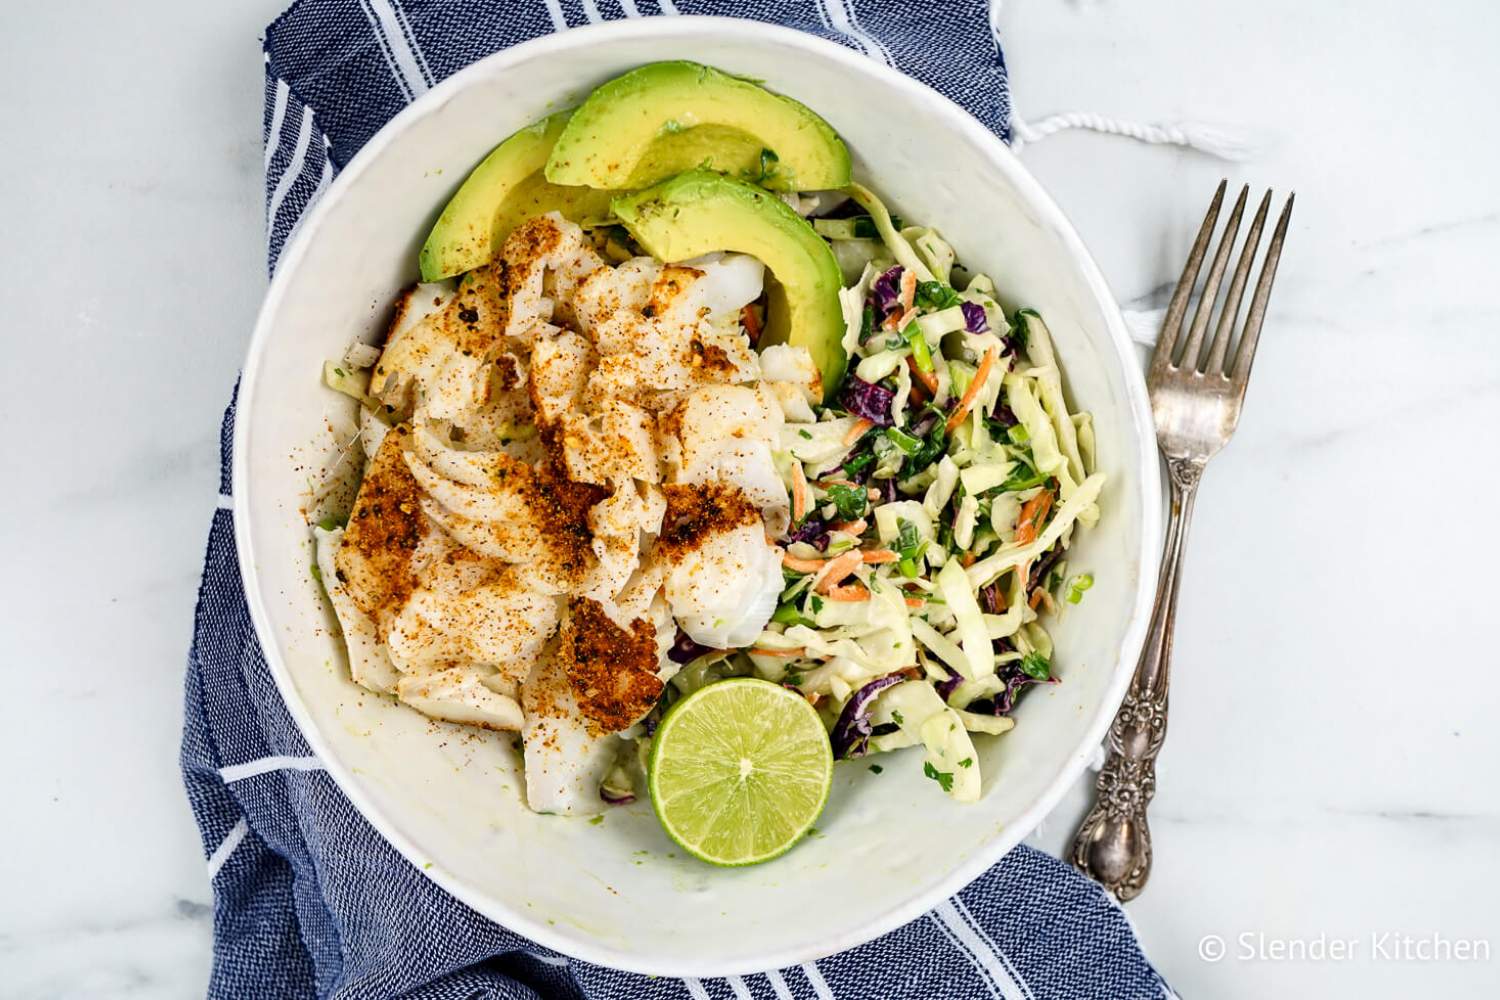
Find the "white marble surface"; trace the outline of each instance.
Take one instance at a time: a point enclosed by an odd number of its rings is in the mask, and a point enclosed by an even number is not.
[[[1191,119],[1235,127],[1258,143],[1256,156],[1230,168],[1201,156],[1088,135],[1061,135],[1025,151],[1027,161],[1074,219],[1127,307],[1158,306],[1217,178],[1297,188],[1298,207],[1245,418],[1203,485],[1184,589],[1170,732],[1154,815],[1159,864],[1148,892],[1129,908],[1148,953],[1185,997],[1493,997],[1500,988],[1500,816],[1493,791],[1500,762],[1500,663],[1491,634],[1500,548],[1492,515],[1500,488],[1492,436],[1500,411],[1500,191],[1495,184],[1498,8],[1485,0],[1429,5],[1272,0],[1232,4],[1012,0],[1001,15],[1019,111],[1030,118],[1076,108],[1147,120]],[[200,996],[210,961],[209,895],[202,855],[176,773],[181,681],[203,537],[216,492],[217,426],[263,286],[258,33],[281,0],[218,4],[162,0],[145,6],[77,2],[0,7],[0,129],[11,141],[0,167],[7,361],[0,369],[7,483],[0,521],[0,658],[9,708],[0,735],[6,803],[0,848],[0,997]],[[1297,961],[1239,957],[1241,933],[1286,940],[1357,939],[1354,959]],[[1398,961],[1385,933],[1488,941],[1489,961]],[[1033,839],[1052,850],[1063,845],[1087,798],[1081,787]],[[1205,934],[1225,938],[1230,956],[1214,964],[1198,956]]]

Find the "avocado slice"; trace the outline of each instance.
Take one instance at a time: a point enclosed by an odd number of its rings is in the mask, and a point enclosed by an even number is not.
[[[579,107],[557,141],[546,166],[546,177],[553,183],[619,190],[648,186],[680,172],[701,167],[743,179],[773,190],[816,190],[840,188],[851,182],[849,150],[830,125],[803,104],[711,67],[685,60],[647,64],[601,85]]]
[[[447,204],[421,250],[419,259],[422,281],[431,282],[466,272],[487,263],[498,253],[506,238],[524,219],[556,210],[574,222],[606,218],[612,193],[550,183],[544,175],[544,164],[574,111],[570,109],[551,115],[522,129],[505,139],[472,171]]]
[[[617,198],[611,203],[615,214],[640,245],[662,261],[679,262],[717,251],[734,251],[757,257],[769,270],[774,280],[768,283],[768,319],[760,346],[783,342],[806,347],[820,371],[825,399],[837,390],[846,362],[842,346],[845,324],[839,295],[842,285],[841,270],[831,249],[808,223],[775,195],[753,185],[707,170],[694,170],[677,175],[649,189]]]

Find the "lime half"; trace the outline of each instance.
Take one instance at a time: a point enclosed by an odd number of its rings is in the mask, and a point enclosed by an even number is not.
[[[648,787],[657,816],[670,837],[688,852],[705,861],[724,867],[761,863],[785,853],[812,827],[826,803],[831,783],[833,760],[829,739],[817,712],[800,694],[764,680],[737,677],[706,686],[674,706],[656,732],[651,749]]]

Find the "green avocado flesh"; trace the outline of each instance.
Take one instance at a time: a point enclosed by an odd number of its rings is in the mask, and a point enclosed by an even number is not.
[[[456,275],[486,264],[497,255],[507,236],[525,219],[555,210],[576,223],[607,218],[612,192],[549,183],[543,171],[548,157],[573,111],[556,113],[518,131],[498,145],[470,174],[444,209],[421,250],[419,261],[422,280],[430,282]]]
[[[832,393],[840,382],[846,361],[842,346],[845,324],[838,295],[843,281],[840,268],[828,244],[800,216],[775,195],[747,183],[706,170],[693,170],[676,176],[646,190],[614,199],[613,212],[646,251],[665,262],[679,262],[717,251],[741,252],[760,259],[775,279],[768,282],[769,312],[767,325],[759,346],[783,342],[807,348],[819,369],[825,394]]]
[[[551,183],[618,190],[648,186],[683,171],[700,168],[727,174],[773,190],[818,190],[840,188],[851,182],[848,148],[828,124],[806,106],[724,72],[692,62],[676,61],[644,65],[600,86],[579,107],[558,138],[546,165],[546,177]]]

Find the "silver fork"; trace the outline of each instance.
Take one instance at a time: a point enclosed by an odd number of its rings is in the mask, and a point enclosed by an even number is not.
[[[1268,190],[1256,212],[1226,294],[1213,338],[1204,350],[1204,341],[1247,200],[1249,186],[1243,188],[1226,224],[1203,287],[1199,305],[1184,340],[1183,327],[1190,299],[1221,208],[1228,181],[1221,181],[1169,305],[1148,374],[1148,384],[1159,446],[1169,470],[1171,507],[1165,547],[1149,632],[1133,680],[1109,733],[1107,758],[1096,782],[1097,801],[1076,832],[1071,851],[1071,862],[1124,902],[1140,894],[1151,872],[1152,848],[1146,810],[1155,793],[1155,761],[1164,741],[1168,712],[1168,686],[1179,581],[1185,541],[1200,477],[1208,461],[1226,445],[1236,428],[1294,200],[1290,195],[1280,214],[1233,354],[1229,344],[1271,201]]]

